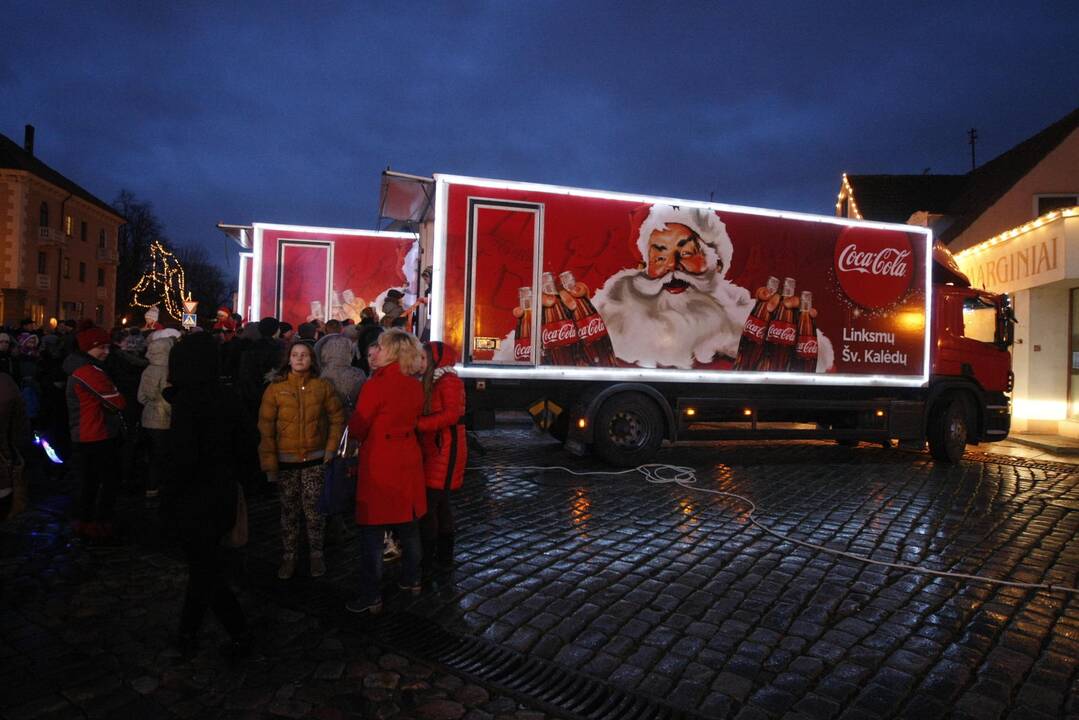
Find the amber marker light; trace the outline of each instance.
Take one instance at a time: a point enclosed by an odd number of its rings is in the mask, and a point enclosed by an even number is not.
[[[693,408],[688,408],[684,411],[686,415],[691,417],[696,415],[696,410]]]
[[[582,429],[586,428],[587,424],[587,420],[584,418],[580,418],[577,422],[577,426],[581,429]]]
[[[743,415],[748,417],[752,415],[752,410],[746,407],[743,411]]]
[[[884,417],[885,415],[885,411],[881,409],[877,409],[875,415],[876,413],[876,417]]]

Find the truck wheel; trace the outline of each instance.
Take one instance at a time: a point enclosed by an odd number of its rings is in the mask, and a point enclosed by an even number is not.
[[[622,467],[633,467],[649,462],[661,445],[663,437],[663,418],[660,410],[651,399],[636,393],[627,393],[607,399],[596,416],[594,428],[594,443],[596,454],[610,464]]]
[[[928,441],[931,454],[934,458],[943,462],[956,463],[962,458],[969,434],[968,416],[965,404],[961,398],[956,397],[948,401],[930,417],[927,430]]]

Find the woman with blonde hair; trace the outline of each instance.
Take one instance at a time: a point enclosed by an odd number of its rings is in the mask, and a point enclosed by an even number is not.
[[[349,432],[360,444],[356,508],[356,520],[360,528],[360,596],[346,605],[348,611],[375,615],[382,610],[381,589],[383,539],[385,530],[395,530],[403,546],[400,589],[414,595],[420,592],[419,566],[421,550],[416,521],[426,513],[425,484],[420,446],[416,434],[417,422],[423,410],[424,396],[422,385],[413,377],[425,366],[424,350],[415,336],[400,329],[389,329],[380,336],[377,344],[371,346],[368,357],[373,373],[361,391],[355,412],[349,422]]]
[[[272,480],[276,476],[279,483],[283,555],[278,577],[286,581],[295,574],[299,531],[299,516],[301,508],[306,520],[310,559],[309,571],[312,578],[324,575],[323,544],[324,516],[318,512],[318,502],[323,490],[324,472],[323,465],[332,461],[343,432],[345,417],[340,400],[332,384],[319,377],[319,368],[312,346],[297,341],[291,346],[286,363],[273,374],[261,402],[258,425],[261,437],[259,451],[261,467]]]

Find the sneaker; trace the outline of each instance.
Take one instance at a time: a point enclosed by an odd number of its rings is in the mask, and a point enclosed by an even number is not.
[[[401,592],[408,593],[415,597],[420,595],[422,591],[422,586],[420,582],[416,582],[415,584],[398,584],[398,588]]]
[[[296,560],[294,556],[286,555],[283,559],[277,573],[277,577],[282,580],[287,580],[292,578],[295,572],[296,566]]]
[[[381,613],[383,608],[382,600],[378,600],[373,603],[368,603],[358,598],[347,603],[345,607],[348,612],[359,614],[365,614],[373,616]]]
[[[157,489],[147,489],[145,492],[145,498],[150,499],[157,498],[161,492]]]
[[[310,577],[315,578],[325,575],[326,569],[323,557],[321,554],[312,554],[310,557],[309,569],[310,569]]]
[[[383,562],[393,562],[398,560],[401,558],[402,552],[398,543],[391,539],[387,539],[384,545]]]

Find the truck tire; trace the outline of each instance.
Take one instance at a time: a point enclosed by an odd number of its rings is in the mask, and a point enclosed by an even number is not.
[[[609,464],[621,467],[633,467],[650,462],[662,443],[664,432],[664,420],[660,409],[654,401],[639,393],[624,393],[610,398],[604,402],[596,416],[594,428],[594,449],[597,455]]]
[[[952,398],[942,400],[930,416],[927,431],[927,437],[931,454],[936,459],[943,462],[956,463],[960,461],[964,453],[969,433],[969,416],[966,405],[961,397],[953,396]]]

